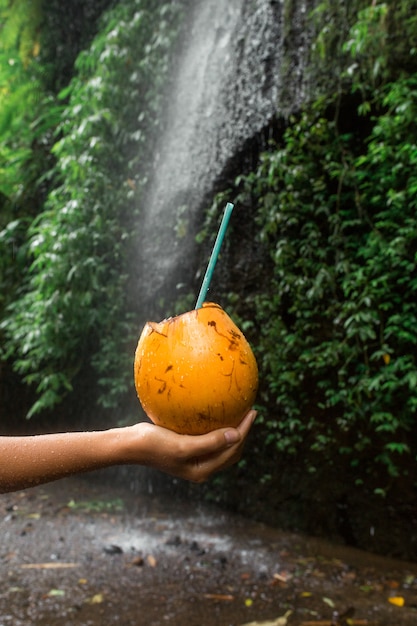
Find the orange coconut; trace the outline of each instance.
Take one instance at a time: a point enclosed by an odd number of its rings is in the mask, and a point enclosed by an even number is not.
[[[136,390],[144,411],[154,423],[183,434],[203,434],[217,428],[229,426],[236,427],[254,403],[258,385],[258,371],[255,358],[246,338],[221,307],[213,303],[204,303],[202,307],[158,323],[147,322],[139,339],[135,355],[134,372]]]

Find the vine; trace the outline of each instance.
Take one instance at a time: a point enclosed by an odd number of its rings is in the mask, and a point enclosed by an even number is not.
[[[38,398],[28,416],[56,405],[71,388],[74,376],[89,360],[97,370],[102,390],[100,401],[105,406],[113,406],[128,387],[130,379],[130,355],[127,349],[133,333],[128,301],[128,252],[147,172],[138,165],[145,161],[156,129],[164,82],[169,67],[169,53],[175,36],[178,11],[176,3],[136,0],[120,3],[107,13],[99,33],[88,50],[80,54],[76,63],[77,76],[59,96],[65,104],[53,151],[58,164],[51,175],[55,181],[43,211],[29,228],[29,250],[33,260],[23,294],[13,302],[1,326],[6,334],[6,356],[12,356],[16,368],[28,383],[36,386]]]
[[[414,121],[417,113],[417,68],[398,66],[394,77],[388,57],[394,56],[392,24],[398,17],[398,5],[373,5],[360,11],[347,36],[343,93],[321,96],[299,116],[291,118],[280,143],[262,154],[256,171],[237,177],[234,195],[235,202],[256,215],[259,245],[269,250],[272,268],[263,285],[246,298],[259,333],[254,339],[262,378],[260,401],[266,435],[262,443],[265,459],[273,456],[271,450],[307,458],[309,471],[315,472],[315,463],[332,463],[337,451],[351,467],[352,479],[360,484],[367,477],[377,493],[384,494],[395,478],[409,474],[410,460],[416,456],[417,350],[416,266],[417,134]],[[396,26],[407,32],[415,21],[412,16]]]

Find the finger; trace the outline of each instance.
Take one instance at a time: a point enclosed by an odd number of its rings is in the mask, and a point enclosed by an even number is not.
[[[208,457],[212,455],[216,455],[229,448],[240,443],[242,436],[238,429],[227,429],[224,428],[215,430],[203,435],[193,436],[182,436],[183,440],[185,455],[190,458],[203,457]]]
[[[226,441],[228,440],[227,435],[231,433],[241,435],[232,446],[229,442],[227,447],[222,450],[217,450],[213,453],[200,456],[195,458],[193,470],[195,476],[194,480],[199,482],[207,479],[212,474],[228,467],[236,463],[241,457],[246,437],[256,417],[256,411],[251,410],[245,417],[237,429],[230,430],[226,430],[224,434]]]
[[[255,420],[257,415],[257,411],[253,409],[246,414],[246,415],[238,427],[238,429],[243,437],[246,437]]]
[[[218,453],[222,450],[239,444],[244,441],[251,427],[256,416],[256,411],[250,410],[246,415],[237,428],[223,428],[215,430],[203,435],[197,436],[186,436],[188,440],[186,445],[190,444],[190,456],[194,457],[210,455],[214,453]]]
[[[215,454],[203,457],[198,457],[194,459],[191,469],[191,474],[190,479],[195,482],[204,482],[213,474],[229,467],[239,461],[243,449],[243,445],[239,445],[238,447],[230,447],[217,454]]]
[[[240,441],[245,440],[255,420],[257,413],[255,410],[250,410],[245,416],[241,422],[235,430],[226,430],[225,435],[226,440],[230,444],[238,443]],[[236,432],[237,430],[240,436],[237,436]]]

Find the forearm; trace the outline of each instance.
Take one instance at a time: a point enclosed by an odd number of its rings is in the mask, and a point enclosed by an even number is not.
[[[12,491],[59,479],[72,474],[90,471],[110,466],[115,463],[123,463],[123,459],[119,455],[119,442],[120,438],[117,429],[104,431],[63,433],[22,437],[0,437],[0,493]]]
[[[149,466],[184,479],[199,482],[206,480],[215,472],[225,468],[239,459],[244,442],[256,415],[255,411],[249,411],[237,428],[224,428],[199,436],[180,435],[167,429],[144,422],[131,426],[100,431],[67,433],[21,437],[0,437],[0,493],[23,489],[62,478],[74,474],[100,469],[114,465],[131,464]]]

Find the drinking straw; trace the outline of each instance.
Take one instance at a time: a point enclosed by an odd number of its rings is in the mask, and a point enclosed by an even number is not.
[[[208,264],[203,280],[195,307],[195,309],[201,308],[206,296],[212,277],[217,260],[231,214],[234,207],[232,203],[228,202],[226,206],[213,248]]]

